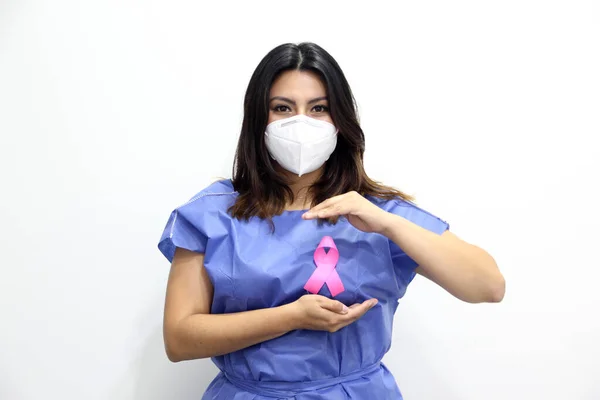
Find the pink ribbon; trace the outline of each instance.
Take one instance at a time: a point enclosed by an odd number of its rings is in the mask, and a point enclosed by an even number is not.
[[[313,273],[303,288],[313,294],[318,293],[324,284],[326,283],[333,297],[345,290],[342,282],[335,268],[339,258],[339,253],[332,237],[324,236],[314,253],[314,261],[317,268]],[[329,248],[329,252],[325,252],[325,248]]]

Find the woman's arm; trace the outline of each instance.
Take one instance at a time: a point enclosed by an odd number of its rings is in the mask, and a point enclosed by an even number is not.
[[[342,195],[335,196],[315,206],[303,215],[303,219],[328,218],[344,215],[354,227],[365,232],[373,232],[385,235],[398,246],[419,265],[417,272],[433,281],[461,300],[472,303],[487,302],[498,302],[502,300],[505,292],[505,281],[494,260],[487,252],[480,248],[463,241],[448,231],[438,235],[402,217],[381,209],[356,192],[349,192]]]
[[[374,305],[368,302],[348,308],[341,303],[321,296],[311,295],[304,296],[296,302],[277,307],[229,314],[210,314],[213,291],[213,286],[203,265],[204,255],[179,248],[175,252],[167,287],[164,317],[163,332],[167,356],[172,362],[216,356],[239,350],[261,342],[276,338],[294,329],[313,329],[333,332],[355,321]]]
[[[494,259],[484,250],[460,239],[450,231],[446,231],[442,235],[438,235],[406,219],[391,213],[385,213],[382,233],[395,243],[410,257],[419,265],[417,272],[436,283],[461,300],[472,303],[489,302],[499,302],[503,299],[505,291],[505,280],[500,272]]]

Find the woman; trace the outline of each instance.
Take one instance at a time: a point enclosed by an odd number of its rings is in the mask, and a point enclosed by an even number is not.
[[[172,362],[211,357],[221,371],[206,391],[203,399],[401,399],[400,390],[381,360],[390,347],[393,316],[399,300],[417,272],[466,302],[499,302],[504,294],[504,280],[490,254],[450,233],[446,222],[415,206],[407,195],[369,179],[363,168],[364,136],[359,124],[351,91],[339,65],[323,48],[311,43],[280,45],[265,56],[254,72],[245,95],[243,123],[236,154],[233,179],[213,183],[172,213],[158,247],[172,263],[167,289],[164,320],[164,336],[167,355]]]

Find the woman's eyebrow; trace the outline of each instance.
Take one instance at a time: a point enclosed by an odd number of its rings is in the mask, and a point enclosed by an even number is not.
[[[287,102],[293,105],[296,105],[296,102],[294,100],[281,96],[275,96],[270,99],[270,102],[276,100]],[[307,104],[312,104],[323,100],[327,100],[327,96],[322,96],[310,100]]]
[[[275,100],[279,100],[290,103],[291,104],[296,105],[296,103],[295,101],[285,97],[281,96],[275,96],[271,98],[270,101],[271,102]]]
[[[320,96],[322,97],[318,97],[313,99],[308,102],[308,104],[310,104],[318,102],[323,100],[327,100],[327,96]]]

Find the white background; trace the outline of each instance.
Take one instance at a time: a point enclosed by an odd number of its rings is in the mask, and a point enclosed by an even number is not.
[[[408,400],[600,399],[600,291],[598,287],[600,132],[600,7],[596,1],[516,1],[323,2],[77,1],[4,0],[0,2],[0,168],[1,174],[0,399],[108,399],[113,400],[198,399],[217,371],[208,360],[171,364],[164,355],[161,327],[165,285],[170,265],[155,248],[171,210],[218,177],[229,177],[240,124],[244,91],[255,66],[270,49],[283,42],[315,41],[329,51],[342,66],[357,98],[367,139],[366,168],[371,177],[416,195],[419,205],[450,222],[452,231],[494,254],[507,280],[506,298],[500,305],[463,304],[423,278],[416,279],[399,306],[392,349],[385,360]]]

